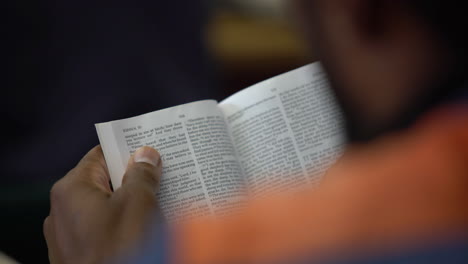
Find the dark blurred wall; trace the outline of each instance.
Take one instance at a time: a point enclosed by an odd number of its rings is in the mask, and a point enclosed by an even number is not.
[[[0,249],[25,263],[46,263],[46,250],[42,235],[42,221],[48,213],[48,192],[52,183],[72,168],[87,151],[98,143],[94,123],[128,117],[195,100],[212,98],[220,99],[212,77],[214,71],[203,45],[202,30],[208,12],[199,1],[125,0],[100,1],[88,0],[39,1],[27,0],[2,2],[7,19],[3,36],[4,77],[2,81],[2,96],[1,113],[3,117],[1,159],[2,168],[0,194],[1,229]]]

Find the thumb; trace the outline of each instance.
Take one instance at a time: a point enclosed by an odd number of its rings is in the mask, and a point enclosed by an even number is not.
[[[160,154],[153,148],[145,146],[146,147],[139,148],[130,158],[128,163],[127,170],[123,178],[121,190],[122,189],[134,194],[140,192],[149,192],[154,196],[159,189],[159,185],[162,171],[162,164]]]

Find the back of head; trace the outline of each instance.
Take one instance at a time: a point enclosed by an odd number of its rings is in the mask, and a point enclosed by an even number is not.
[[[452,78],[452,82],[466,82],[466,78],[468,74],[468,37],[467,33],[468,23],[467,15],[468,11],[463,2],[451,0],[409,0],[408,2],[410,10],[414,10],[415,14],[421,16],[424,21],[426,21],[428,28],[430,28],[444,45],[448,56],[448,62],[447,67],[450,67],[450,78]],[[455,89],[458,87],[445,87]],[[458,85],[459,88],[464,85]]]
[[[354,0],[350,1],[334,0],[297,0],[300,8],[298,10],[306,32],[311,40],[312,52],[318,55],[329,75],[333,87],[343,107],[347,119],[349,139],[359,141],[371,139],[383,133],[409,126],[423,114],[445,102],[458,99],[466,93],[466,82],[468,57],[467,52],[468,43],[466,34],[467,22],[465,18],[465,8],[453,0]]]
[[[410,9],[414,10],[415,14],[420,15],[428,24],[428,26],[438,34],[440,38],[446,42],[449,48],[454,49],[452,50],[459,53],[456,55],[463,56],[465,60],[467,56],[466,50],[468,42],[466,31],[468,25],[468,21],[466,17],[468,9],[459,1],[449,0],[411,0],[406,2],[409,4]]]

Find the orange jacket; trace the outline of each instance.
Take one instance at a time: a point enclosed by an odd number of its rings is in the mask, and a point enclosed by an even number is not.
[[[252,201],[241,214],[222,220],[208,219],[182,224],[174,228],[176,233],[172,255],[174,263],[243,263],[289,260],[305,256],[321,257],[338,252],[342,254],[355,253],[366,254],[379,253],[437,241],[468,231],[468,110],[452,109],[434,113],[411,128],[401,132],[386,136],[371,143],[359,146],[351,146],[337,164],[329,170],[320,186],[292,195],[283,194],[263,200]]]

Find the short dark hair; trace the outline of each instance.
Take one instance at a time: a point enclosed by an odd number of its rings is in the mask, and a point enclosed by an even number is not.
[[[467,34],[468,19],[467,17],[468,9],[464,7],[463,2],[452,0],[411,0],[406,1],[415,12],[422,17],[441,39],[452,51],[456,53],[457,58],[466,62],[468,58],[467,53],[468,38]]]

